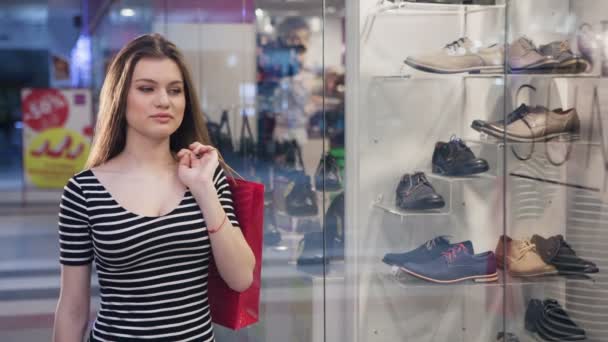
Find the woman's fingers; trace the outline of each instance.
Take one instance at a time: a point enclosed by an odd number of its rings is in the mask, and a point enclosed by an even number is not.
[[[181,156],[179,158],[179,165],[182,166],[182,165],[185,166],[190,167],[191,165],[191,155],[190,151],[186,150],[185,151],[183,154],[181,150],[178,154],[178,156],[179,156],[181,152]]]
[[[215,148],[209,145],[204,145],[199,142],[195,142],[191,144],[190,143],[189,147],[192,152],[199,157],[208,152],[215,150]]]
[[[181,158],[185,155],[183,154],[190,154],[191,151],[189,149],[185,149],[183,148],[175,155],[179,158]]]

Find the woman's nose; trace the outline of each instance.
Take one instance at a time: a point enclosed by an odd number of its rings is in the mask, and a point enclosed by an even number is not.
[[[156,101],[156,105],[160,107],[168,107],[170,104],[169,97],[166,90],[163,90],[161,89],[158,94]]]

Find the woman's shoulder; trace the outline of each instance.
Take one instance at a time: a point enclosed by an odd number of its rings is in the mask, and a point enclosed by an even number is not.
[[[88,167],[83,169],[71,177],[70,181],[76,182],[78,184],[85,183],[93,183],[97,181],[97,175],[103,175],[117,172],[117,168],[116,163],[110,160],[102,164],[91,167]]]
[[[125,174],[125,169],[123,165],[120,161],[114,158],[103,163],[90,168],[88,172],[95,176],[100,176],[106,178],[111,178],[121,174]]]
[[[68,179],[67,183],[68,185],[71,183],[77,185],[79,188],[82,184],[86,184],[88,179],[90,179],[94,177],[94,175],[91,171],[90,169],[86,168],[74,174],[73,176]]]

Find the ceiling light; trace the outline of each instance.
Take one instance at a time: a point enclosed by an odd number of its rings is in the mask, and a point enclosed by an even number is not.
[[[257,8],[255,11],[256,18],[257,17],[262,17],[264,15],[264,11],[260,8]]]
[[[120,12],[121,16],[128,17],[133,17],[135,15],[135,11],[133,9],[129,8],[122,8]]]

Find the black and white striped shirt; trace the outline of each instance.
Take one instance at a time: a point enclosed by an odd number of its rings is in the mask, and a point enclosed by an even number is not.
[[[213,341],[214,337],[207,297],[207,284],[208,268],[211,255],[211,246],[203,215],[192,194],[187,190],[178,206],[168,214],[156,217],[141,216],[128,211],[118,203],[90,170],[85,170],[73,176],[65,186],[60,206],[59,222],[60,262],[64,265],[88,265],[95,259],[101,295],[101,304],[90,335],[90,341]],[[223,170],[219,167],[214,174],[214,182],[221,203],[233,226],[239,226],[235,216],[228,182]]]

